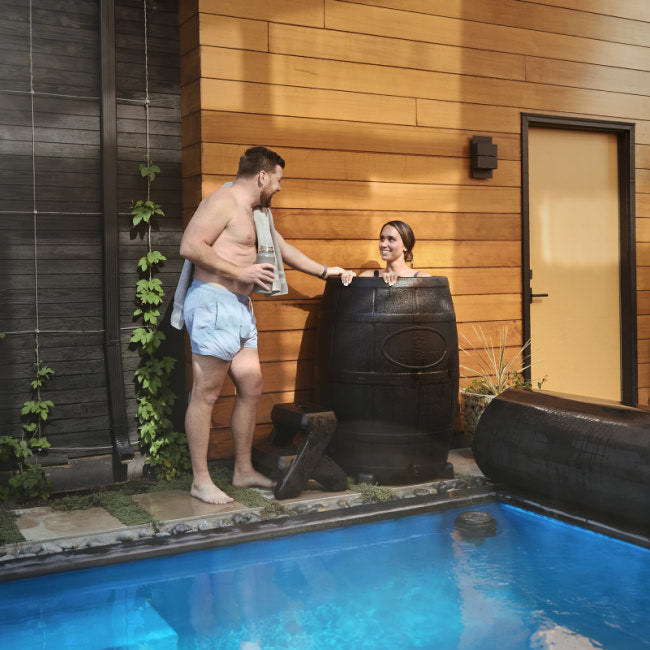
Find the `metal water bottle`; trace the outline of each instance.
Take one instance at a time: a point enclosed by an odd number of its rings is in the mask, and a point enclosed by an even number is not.
[[[259,246],[256,262],[257,264],[265,263],[269,263],[275,265],[275,257],[274,250],[272,246]],[[264,295],[272,296],[272,291],[264,289],[258,285],[255,285],[254,292]]]

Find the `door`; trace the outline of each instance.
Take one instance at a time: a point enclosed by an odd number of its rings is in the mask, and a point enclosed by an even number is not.
[[[625,363],[634,347],[634,362],[636,333],[630,327],[636,320],[631,298],[634,294],[634,285],[630,278],[630,257],[633,253],[631,221],[628,206],[629,195],[622,177],[620,134],[615,130],[580,128],[532,123],[525,130],[525,191],[524,331],[531,340],[530,356],[533,385],[537,379],[546,377],[544,388],[556,392],[628,403],[635,402],[636,382],[636,364]]]

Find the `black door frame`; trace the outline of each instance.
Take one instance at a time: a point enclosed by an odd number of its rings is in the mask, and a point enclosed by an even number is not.
[[[635,407],[638,401],[636,271],[635,184],[635,125],[630,123],[580,118],[522,113],[521,131],[522,185],[522,322],[524,342],[529,340],[531,327],[530,320],[531,289],[530,282],[529,186],[528,132],[530,127],[614,133],[617,137],[618,147],[619,234],[620,270],[619,275],[620,297],[621,403]],[[526,378],[530,380],[531,370],[525,370]]]

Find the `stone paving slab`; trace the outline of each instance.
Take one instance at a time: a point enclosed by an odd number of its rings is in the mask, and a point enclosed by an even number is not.
[[[260,493],[268,499],[273,500],[282,505],[288,506],[305,502],[315,502],[321,500],[329,500],[336,498],[349,497],[358,493],[348,490],[336,492],[323,490],[321,486],[314,481],[309,481],[302,491],[298,496],[292,498],[279,500],[274,497],[273,491],[269,490],[260,491]]]
[[[133,495],[132,499],[147,510],[155,520],[169,522],[213,515],[236,512],[249,509],[248,507],[236,501],[225,504],[209,504],[192,497],[188,491],[174,490],[154,492]]]
[[[17,516],[15,522],[21,533],[27,541],[40,541],[91,534],[106,531],[127,528],[124,524],[101,507],[94,507],[84,510],[59,511],[46,506],[14,510]]]
[[[478,477],[483,476],[483,474],[475,462],[471,448],[463,448],[450,451],[448,459],[453,465],[455,473]]]

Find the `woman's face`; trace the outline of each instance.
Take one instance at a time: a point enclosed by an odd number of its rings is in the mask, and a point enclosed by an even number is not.
[[[389,225],[385,225],[381,232],[379,242],[379,250],[382,260],[389,262],[395,261],[404,256],[404,245],[401,237],[397,229]]]

